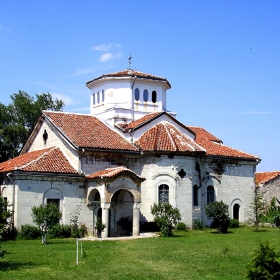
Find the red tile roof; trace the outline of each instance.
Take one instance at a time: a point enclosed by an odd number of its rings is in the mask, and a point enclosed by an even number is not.
[[[234,149],[224,145],[223,144],[222,140],[214,136],[203,128],[192,126],[188,126],[189,129],[193,131],[196,135],[195,142],[201,146],[206,149],[206,154],[209,155],[240,158],[251,160],[259,160],[261,159],[257,156],[253,155]]]
[[[60,150],[59,148],[52,147],[46,149],[34,151],[24,154],[2,163],[0,163],[0,173],[5,173],[14,171],[18,170],[22,171],[35,172],[60,173],[74,174],[78,174],[77,172],[71,165]]]
[[[118,175],[126,173],[135,177],[141,181],[144,181],[145,179],[129,169],[123,166],[119,166],[119,167],[112,168],[108,168],[104,170],[102,170],[86,176],[86,178],[92,179],[99,178],[112,178]]]
[[[157,124],[143,134],[138,140],[135,144],[139,146],[142,150],[147,151],[167,151],[174,152],[178,151],[183,152],[194,152],[198,151],[201,152],[205,152],[205,150],[191,139],[184,134],[175,127],[169,123],[164,121]]]
[[[133,151],[137,151],[137,148],[132,145],[122,137],[122,136],[115,132],[97,118],[93,116],[88,115],[84,115],[69,113],[57,112],[43,111],[43,114],[49,118],[55,126],[56,126],[78,147],[82,148],[103,149],[114,150]]]
[[[134,77],[152,80],[156,80],[166,82],[169,87],[171,87],[171,85],[166,78],[161,77],[150,74],[145,73],[140,71],[130,69],[126,69],[126,70],[116,72],[107,74],[103,74],[103,75],[96,78],[87,82],[86,85],[88,86],[93,83],[104,78],[113,77],[130,77],[134,78]]]
[[[280,171],[274,171],[272,172],[259,172],[255,173],[256,184],[258,185],[267,183],[272,180],[278,178],[276,177],[280,176]]]

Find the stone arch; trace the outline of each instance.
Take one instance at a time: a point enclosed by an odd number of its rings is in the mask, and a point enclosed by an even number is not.
[[[60,211],[63,212],[63,203],[60,203],[63,201],[64,197],[62,192],[61,189],[60,189],[56,187],[53,187],[46,190],[43,195],[42,204],[44,204],[48,202],[53,202],[57,203],[58,206]]]
[[[173,205],[176,205],[176,185],[179,184],[179,178],[176,176],[167,172],[161,172],[163,173],[159,173],[154,176],[153,175],[154,183],[154,196],[156,200],[155,203],[159,203],[159,190],[160,186],[165,185],[167,185],[169,190],[169,203]]]
[[[115,191],[112,195],[110,203],[109,224],[109,236],[126,235],[132,235],[133,229],[133,212],[135,201],[139,200],[132,191],[132,190],[124,188],[120,188]]]
[[[233,200],[230,207],[230,215],[232,219],[238,219],[240,222],[242,219],[242,201],[239,199],[237,198]]]

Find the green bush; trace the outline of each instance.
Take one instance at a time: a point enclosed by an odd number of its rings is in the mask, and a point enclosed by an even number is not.
[[[219,233],[227,233],[230,222],[230,219],[228,209],[228,205],[224,203],[222,202],[224,201],[217,202],[219,201],[215,201],[208,204],[205,209],[206,214],[209,219],[213,219],[212,226],[211,224],[212,227],[217,229]]]
[[[185,223],[181,222],[179,222],[176,226],[175,230],[176,229],[178,231],[187,231],[187,227]]]
[[[195,219],[193,225],[193,229],[199,230],[203,230],[204,228],[204,226],[203,221],[202,221],[199,219]]]
[[[26,224],[21,226],[21,229],[18,235],[18,238],[21,239],[39,239],[37,238],[41,237],[42,232],[41,231],[38,227],[28,224]]]
[[[9,226],[5,227],[2,231],[1,236],[1,240],[4,241],[12,240],[16,240],[18,233],[17,229],[14,227],[12,226]]]
[[[253,262],[247,271],[247,277],[250,279],[269,279],[274,280],[280,279],[280,253],[275,251],[275,249],[270,245],[268,241],[262,243],[260,243],[259,247],[255,252],[254,256],[253,257]]]
[[[239,226],[239,220],[237,219],[231,219],[230,222],[229,227],[232,228],[238,228]]]
[[[174,208],[171,204],[167,203],[161,204],[163,203],[158,203],[160,204],[154,204],[151,208],[151,212],[154,216],[154,220],[159,227],[161,232],[161,236],[165,237],[172,236],[173,234],[172,230],[177,224],[181,219],[181,215],[178,208]]]
[[[87,228],[83,223],[80,228],[80,233],[82,238],[83,237],[87,235]]]
[[[66,238],[71,237],[71,225],[64,225],[58,224],[54,226],[49,230],[49,233],[48,233],[51,238]]]

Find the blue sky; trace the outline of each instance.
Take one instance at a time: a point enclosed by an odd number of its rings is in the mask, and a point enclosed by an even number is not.
[[[22,90],[32,95],[48,91],[54,96],[65,101],[66,105],[63,111],[72,112],[89,113],[90,91],[85,87],[85,82],[103,74],[128,69],[128,56],[133,55],[131,68],[167,78],[173,87],[167,92],[167,110],[178,112],[177,119],[187,125],[201,126],[222,140],[224,144],[261,157],[262,161],[257,167],[257,171],[269,171],[280,170],[280,96],[280,1],[154,1],[27,1],[10,1],[2,0],[0,4],[0,102],[6,104],[10,103],[10,95]]]

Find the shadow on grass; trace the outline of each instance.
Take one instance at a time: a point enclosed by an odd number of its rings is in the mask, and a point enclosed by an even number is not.
[[[53,240],[49,240],[51,241],[46,241],[48,242],[44,245],[42,243],[42,246],[55,245],[58,244],[67,244],[72,243],[75,241],[73,240],[57,240],[59,241]]]
[[[27,268],[27,269],[34,268],[36,266],[38,266],[31,262],[25,263],[17,263],[9,262],[5,262],[5,260],[0,260],[0,271],[2,272],[6,271],[17,270]]]
[[[230,231],[229,231],[225,233],[221,233],[218,231],[212,231],[209,233],[214,234],[220,234],[218,235],[223,234],[234,234],[234,232]]]
[[[253,232],[259,233],[266,232],[270,231],[264,228],[262,228],[257,230],[255,229],[253,229]]]

